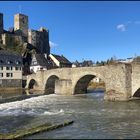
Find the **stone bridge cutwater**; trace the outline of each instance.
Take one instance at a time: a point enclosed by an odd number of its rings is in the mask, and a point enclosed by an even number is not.
[[[140,95],[140,65],[119,63],[120,64],[101,66],[91,67],[87,67],[67,68],[61,68],[42,71],[39,71],[35,74],[28,75],[27,78],[26,86],[25,88],[37,90],[43,90],[50,94],[51,93],[53,93],[67,95],[81,94],[86,92],[89,82],[95,77],[97,77],[101,79],[105,82],[105,87],[106,89],[104,97],[105,100],[118,101],[124,101],[128,100],[132,97],[139,97]]]

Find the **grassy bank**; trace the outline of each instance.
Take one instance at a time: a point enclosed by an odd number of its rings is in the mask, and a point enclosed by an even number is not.
[[[90,82],[88,88],[89,89],[105,89],[105,83],[103,82],[98,82],[100,83],[94,82]]]

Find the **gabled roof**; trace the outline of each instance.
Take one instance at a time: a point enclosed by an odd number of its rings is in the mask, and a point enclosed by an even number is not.
[[[67,64],[71,64],[71,62],[62,55],[61,56],[59,55],[52,54],[60,63]]]
[[[35,58],[37,63],[35,64],[31,63],[31,66],[35,66],[40,65],[41,66],[45,66],[49,68],[53,66],[52,65],[51,61],[47,60],[43,54],[35,54],[33,60],[32,58],[32,63],[34,58]]]

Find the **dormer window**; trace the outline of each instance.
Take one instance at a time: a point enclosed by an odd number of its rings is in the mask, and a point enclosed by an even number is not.
[[[3,63],[3,60],[0,60],[0,63]]]
[[[21,62],[20,61],[16,61],[16,64],[20,64]]]
[[[9,60],[8,59],[7,64],[11,64],[13,62]]]

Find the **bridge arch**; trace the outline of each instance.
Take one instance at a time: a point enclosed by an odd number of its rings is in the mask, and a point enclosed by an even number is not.
[[[73,92],[73,94],[82,94],[87,92],[87,90],[88,86],[92,79],[95,79],[93,78],[97,77],[101,79],[99,75],[97,76],[93,74],[86,74],[82,76],[77,79],[74,85]]]
[[[134,92],[133,97],[140,97],[140,88],[139,88]]]
[[[34,88],[38,86],[38,85],[37,81],[35,79],[31,79],[29,82],[28,87],[28,89],[36,89]]]
[[[59,77],[55,75],[52,75],[48,77],[45,84],[45,93],[50,94],[56,93],[55,92],[55,81],[59,79]]]

